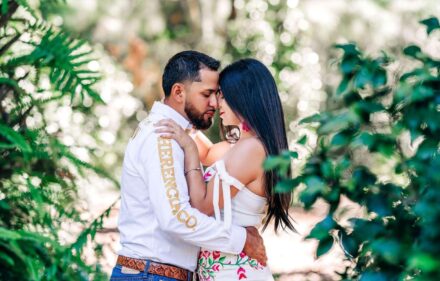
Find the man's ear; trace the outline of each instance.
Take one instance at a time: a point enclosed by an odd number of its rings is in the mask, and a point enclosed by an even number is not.
[[[185,94],[186,96],[185,89],[185,85],[181,83],[176,83],[172,86],[170,95],[176,102],[180,103],[184,103],[185,101]]]

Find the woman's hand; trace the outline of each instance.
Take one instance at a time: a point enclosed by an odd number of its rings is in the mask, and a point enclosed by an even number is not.
[[[161,137],[176,140],[181,147],[185,150],[192,149],[197,149],[196,143],[194,141],[187,133],[187,132],[180,127],[176,122],[171,119],[163,119],[153,125],[156,127],[155,132],[159,134]]]

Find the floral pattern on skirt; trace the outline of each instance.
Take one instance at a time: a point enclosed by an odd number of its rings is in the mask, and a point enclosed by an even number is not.
[[[249,257],[243,252],[238,255],[234,255],[220,252],[221,251],[210,251],[202,249],[199,256],[197,273],[201,281],[228,280],[273,280],[268,268],[264,267],[256,260]],[[249,274],[256,275],[260,278],[249,278]]]

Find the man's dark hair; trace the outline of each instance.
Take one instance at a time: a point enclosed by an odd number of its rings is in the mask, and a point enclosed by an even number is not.
[[[203,68],[207,68],[214,71],[218,70],[220,66],[220,62],[217,60],[205,54],[192,50],[188,50],[176,54],[170,59],[165,67],[162,78],[162,86],[165,96],[166,97],[170,96],[172,87],[176,83],[180,83],[186,81],[200,81],[200,75],[199,70]]]

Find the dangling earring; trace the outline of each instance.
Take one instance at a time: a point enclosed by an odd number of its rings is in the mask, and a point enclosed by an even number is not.
[[[241,134],[241,130],[240,130],[239,126],[235,125],[223,125],[223,122],[220,118],[219,126],[222,139],[224,139],[228,142],[232,144],[236,143],[240,138]]]
[[[241,132],[238,126],[234,125],[228,125],[224,127],[226,130],[225,137],[228,142],[232,144],[236,143],[240,138],[241,134]]]
[[[242,129],[244,132],[248,132],[252,130],[251,129],[247,122],[245,121],[244,120],[241,124]]]

